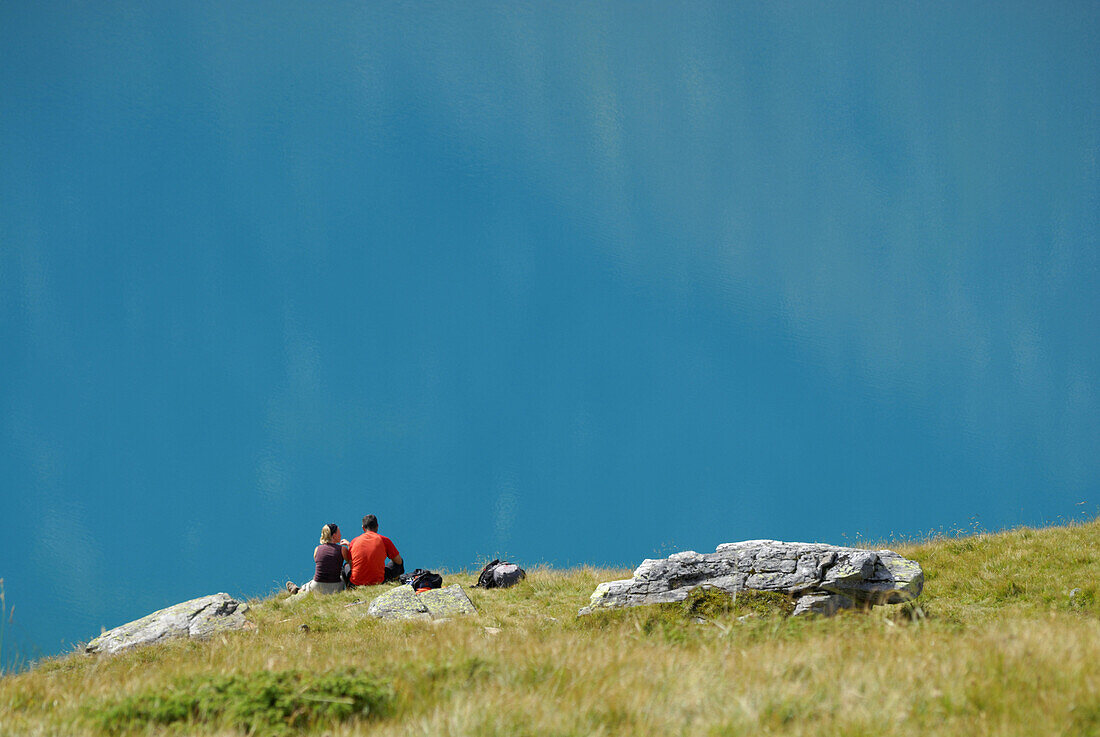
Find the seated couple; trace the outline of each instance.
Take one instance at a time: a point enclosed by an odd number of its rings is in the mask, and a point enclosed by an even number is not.
[[[312,580],[299,587],[289,580],[285,585],[292,595],[301,595],[312,591],[321,594],[332,594],[344,590],[345,582],[341,574],[346,574],[348,581],[347,587],[380,584],[397,579],[404,571],[402,558],[390,539],[377,533],[378,523],[375,515],[369,514],[362,519],[363,534],[350,541],[344,540],[337,525],[329,523],[322,528],[320,543],[314,551],[315,574]]]

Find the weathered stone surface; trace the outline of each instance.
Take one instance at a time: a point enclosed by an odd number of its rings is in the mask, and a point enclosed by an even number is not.
[[[796,614],[815,612],[831,614],[846,606],[898,603],[911,600],[920,594],[923,584],[923,573],[919,564],[888,550],[875,551],[813,543],[791,543],[769,540],[754,540],[719,545],[715,553],[701,554],[691,551],[676,553],[666,559],[643,561],[631,579],[600,583],[592,595],[590,605],[580,610],[582,615],[597,609],[683,601],[693,589],[701,585],[713,586],[733,593],[745,589],[783,592],[797,599]]]
[[[476,614],[476,609],[460,585],[456,584],[450,586],[417,593],[410,586],[402,585],[381,595],[372,601],[367,609],[367,615],[385,619],[416,619],[427,620],[449,618],[464,614]]]
[[[819,593],[810,593],[798,598],[792,616],[799,616],[809,614],[819,614],[827,616],[831,616],[841,609],[853,608],[856,603],[850,598],[841,594]]]
[[[248,604],[236,600],[223,592],[183,602],[152,613],[140,619],[110,630],[93,639],[85,648],[88,653],[114,653],[134,647],[178,637],[204,638],[218,632],[250,628],[244,615],[248,608]]]
[[[468,596],[460,585],[456,584],[439,589],[435,589],[418,594],[433,618],[453,617],[465,614],[476,614],[477,610]]]
[[[426,605],[411,587],[406,585],[400,585],[388,592],[381,594],[370,603],[367,610],[369,616],[387,619],[417,619],[430,620],[431,616]]]

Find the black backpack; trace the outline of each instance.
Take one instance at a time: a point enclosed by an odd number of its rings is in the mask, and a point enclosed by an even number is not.
[[[432,571],[418,568],[411,573],[400,575],[400,582],[409,584],[416,592],[422,589],[437,589],[442,587],[443,580],[441,575]]]
[[[475,586],[481,588],[506,588],[514,585],[526,577],[525,571],[517,565],[495,559],[484,567]]]

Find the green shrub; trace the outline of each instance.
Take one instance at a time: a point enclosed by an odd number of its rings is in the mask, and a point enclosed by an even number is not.
[[[1100,597],[1098,597],[1096,587],[1092,586],[1076,587],[1066,598],[1067,605],[1070,610],[1091,613],[1096,613],[1100,606]]]
[[[701,586],[692,591],[682,605],[684,613],[689,617],[716,618],[731,615],[737,616],[752,615],[763,617],[786,617],[793,613],[796,604],[789,596],[780,592],[764,591],[745,589],[738,592],[733,596],[718,588]]]
[[[735,608],[734,598],[724,590],[707,586],[700,586],[691,591],[682,604],[683,611],[689,617],[714,618],[731,614]]]
[[[598,610],[577,620],[574,626],[583,631],[601,630],[613,627],[625,627],[647,635],[655,634],[672,643],[685,643],[693,640],[698,630],[696,623],[699,619],[720,620],[750,615],[765,619],[787,617],[793,612],[795,604],[791,598],[779,592],[743,590],[732,596],[724,590],[708,586],[700,586],[691,591],[686,599],[679,603],[662,603],[619,609]]]
[[[372,677],[359,673],[317,673],[288,670],[275,672],[265,671],[237,675],[200,677],[177,680],[169,687],[116,699],[95,700],[84,707],[84,716],[94,729],[111,734],[117,734],[136,729],[145,730],[150,724],[179,725],[202,723],[213,723],[232,727],[256,736],[287,734],[297,729],[321,723],[384,715],[391,707],[395,697],[392,688]]]
[[[783,593],[770,591],[761,591],[745,589],[737,593],[735,604],[735,613],[740,615],[753,614],[763,617],[786,617],[792,615],[796,604],[790,597]]]

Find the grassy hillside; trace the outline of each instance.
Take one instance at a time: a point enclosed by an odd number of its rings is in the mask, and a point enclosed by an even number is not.
[[[361,590],[292,604],[282,594],[254,603],[255,632],[234,633],[205,642],[180,641],[105,658],[71,655],[45,661],[29,672],[0,678],[0,734],[239,734],[248,728],[263,735],[299,729],[317,735],[751,735],[1100,734],[1100,520],[1080,525],[893,545],[895,550],[922,563],[926,576],[925,592],[915,606],[887,607],[824,619],[789,619],[767,612],[739,621],[742,611],[675,605],[639,608],[578,619],[574,615],[599,581],[628,576],[629,570],[529,570],[528,581],[508,591],[469,591],[481,615],[442,623],[389,623],[358,617],[365,605],[347,606],[378,592]],[[446,581],[472,585],[473,575],[453,574]]]

